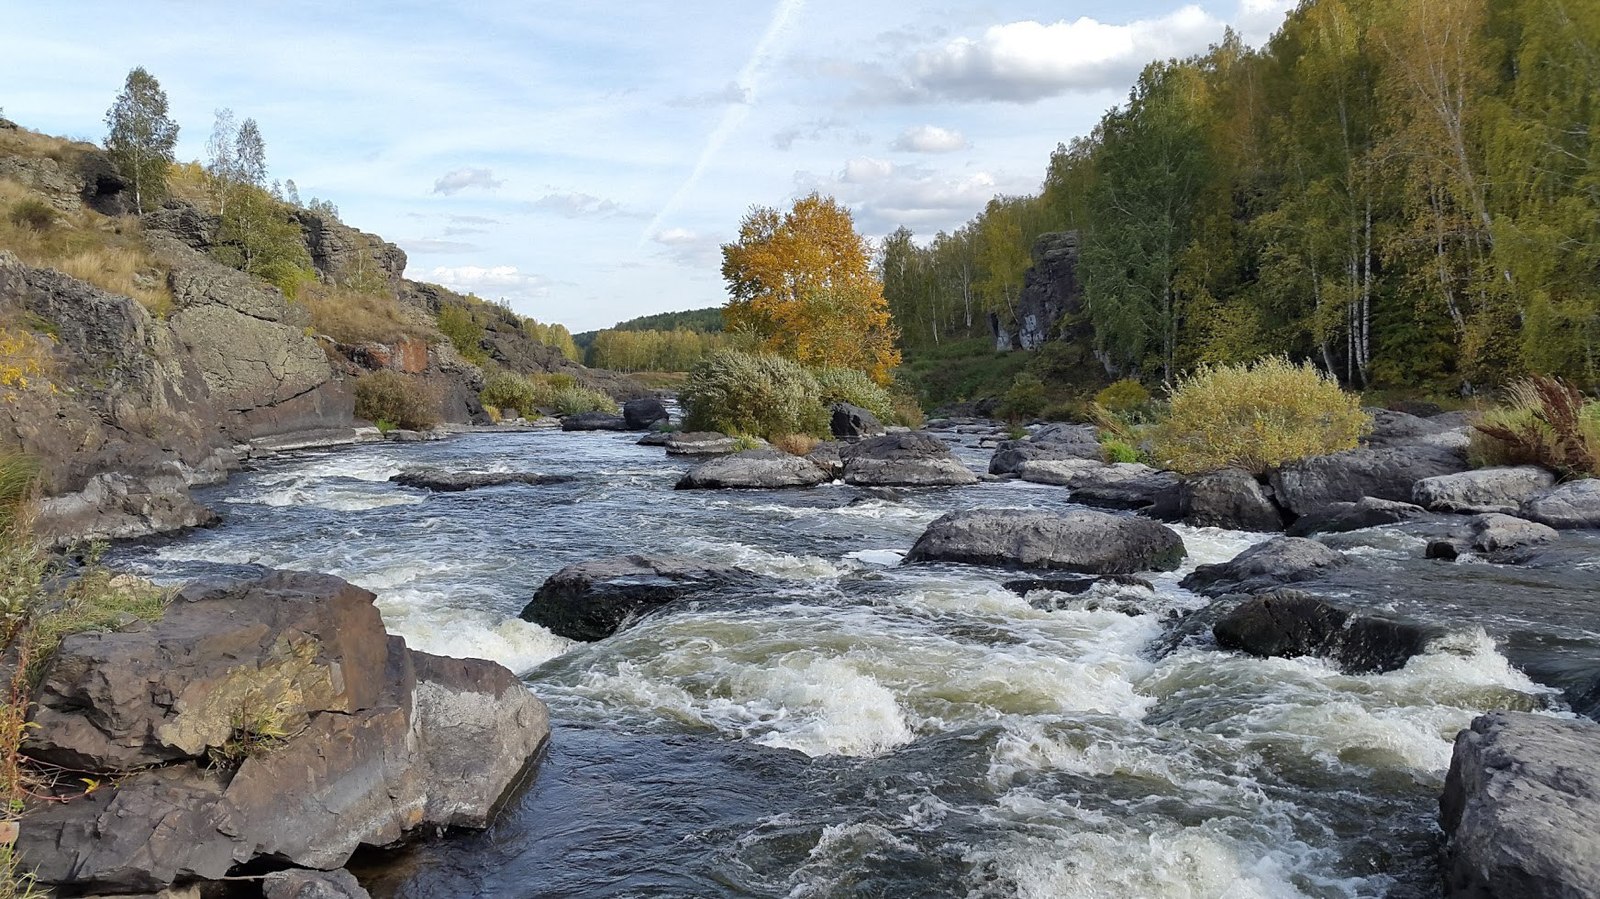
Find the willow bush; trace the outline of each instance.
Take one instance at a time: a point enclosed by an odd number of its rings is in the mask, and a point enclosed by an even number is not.
[[[830,433],[827,412],[820,400],[822,389],[812,371],[797,362],[769,353],[754,354],[737,351],[721,351],[706,358],[694,368],[679,397],[686,408],[686,426],[691,430],[709,430],[769,438],[793,434],[826,435]]]
[[[1299,459],[1353,449],[1371,424],[1356,395],[1343,391],[1336,380],[1307,363],[1297,365],[1280,356],[1269,356],[1252,364],[1204,366],[1178,382],[1171,394],[1167,417],[1154,428],[1154,457],[1160,464],[1182,473],[1197,473],[1236,466],[1259,475],[1276,466]]]

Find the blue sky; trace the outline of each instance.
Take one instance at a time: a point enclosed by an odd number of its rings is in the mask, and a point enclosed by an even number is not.
[[[815,188],[851,206],[861,232],[876,239],[903,223],[922,236],[960,226],[994,194],[1035,191],[1053,146],[1088,131],[1149,59],[1201,51],[1231,25],[1257,44],[1280,23],[1292,0],[875,3],[797,0],[755,3],[391,3],[0,0],[0,109],[28,128],[98,141],[104,116],[129,67],[143,65],[162,82],[181,128],[178,156],[199,159],[217,107],[259,121],[273,177],[295,179],[302,196],[333,200],[348,223],[381,234],[408,250],[409,276],[508,301],[522,313],[585,331],[641,314],[721,304],[719,251],[751,204],[781,206]]]

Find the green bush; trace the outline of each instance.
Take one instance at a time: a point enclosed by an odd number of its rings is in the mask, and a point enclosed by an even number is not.
[[[355,416],[373,422],[389,422],[409,430],[426,430],[436,426],[440,419],[441,396],[434,385],[421,378],[384,370],[366,375],[357,380],[355,387]]]
[[[1600,476],[1600,401],[1587,400],[1580,390],[1554,378],[1536,376],[1515,382],[1508,388],[1506,404],[1486,412],[1474,426],[1468,455],[1476,466],[1533,464],[1545,467],[1566,478]]]
[[[874,382],[864,372],[847,368],[825,368],[812,370],[819,389],[818,399],[826,409],[837,403],[848,403],[868,410],[882,421],[890,421],[895,414],[895,402],[888,390]]]
[[[539,391],[534,383],[527,378],[509,371],[502,371],[489,376],[480,395],[480,400],[485,407],[493,409],[514,409],[522,417],[531,419],[538,414],[539,401]]]
[[[463,358],[475,364],[482,365],[488,361],[488,355],[482,347],[482,343],[486,335],[483,326],[477,322],[470,310],[454,305],[443,305],[437,317],[437,325],[440,332],[452,343]]]
[[[1107,462],[1114,463],[1133,463],[1141,461],[1141,454],[1135,446],[1123,440],[1113,438],[1102,440],[1101,447]]]
[[[1151,400],[1151,394],[1138,380],[1125,378],[1115,382],[1097,393],[1094,399],[1095,403],[1113,413],[1127,413],[1134,412],[1148,406]]]
[[[12,224],[20,228],[29,228],[35,231],[47,231],[54,225],[56,218],[56,211],[47,204],[35,198],[28,197],[18,202],[10,209],[9,218]]]
[[[1259,474],[1289,461],[1352,449],[1371,424],[1356,395],[1344,392],[1335,379],[1321,373],[1309,363],[1296,365],[1281,357],[1267,357],[1253,364],[1204,367],[1180,381],[1171,396],[1168,417],[1154,429],[1156,461],[1183,474],[1237,467]]]
[[[754,354],[729,350],[712,354],[694,368],[680,396],[686,411],[686,427],[691,430],[708,430],[772,438],[790,434],[827,435],[829,431],[828,412],[819,400],[821,389],[811,371],[793,361],[770,354]]]
[[[914,396],[903,394],[893,394],[892,399],[893,406],[892,419],[894,424],[914,429],[919,429],[925,424],[926,416],[923,409]]]
[[[555,388],[550,400],[550,407],[561,416],[581,414],[591,412],[605,412],[614,413],[618,411],[617,403],[608,395],[599,391],[576,386]]]
[[[1015,376],[1010,386],[1002,398],[996,412],[1007,420],[1017,421],[1039,417],[1048,400],[1044,383],[1037,375],[1029,371],[1024,371]]]

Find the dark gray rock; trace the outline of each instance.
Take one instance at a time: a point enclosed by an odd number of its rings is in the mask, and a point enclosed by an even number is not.
[[[916,487],[965,485],[977,482],[977,477],[954,456],[947,444],[924,432],[903,432],[863,440],[839,450],[844,466],[844,481],[859,486],[907,486]]]
[[[1265,657],[1292,657],[1311,656],[1329,659],[1349,674],[1391,671],[1403,667],[1410,658],[1425,651],[1430,642],[1442,635],[1439,630],[1410,622],[1356,614],[1312,596],[1287,589],[1253,596],[1228,611],[1212,628],[1219,647]]]
[[[600,412],[590,412],[562,417],[561,426],[563,431],[626,431],[633,430],[622,415]]]
[[[740,451],[739,441],[734,437],[716,432],[678,432],[670,435],[665,444],[668,454],[693,456],[724,455]]]
[[[669,421],[669,413],[664,404],[657,397],[646,397],[627,401],[623,404],[622,411],[625,422],[631,430],[646,430],[658,423]]]
[[[639,439],[636,445],[645,446],[656,446],[665,447],[674,435],[674,432],[668,431],[652,431]]]
[[[830,474],[808,459],[766,447],[712,459],[699,464],[684,475],[675,485],[676,489],[776,489],[813,487],[831,480]]]
[[[681,599],[720,588],[754,583],[754,577],[741,569],[683,558],[634,554],[595,560],[568,566],[547,579],[521,614],[521,619],[544,626],[560,636],[589,642],[606,638],[640,615]]]
[[[841,479],[844,473],[844,464],[841,454],[844,444],[837,441],[826,441],[816,445],[805,457],[825,472],[830,480]]]
[[[263,899],[370,899],[370,895],[348,871],[342,869],[333,871],[313,871],[302,869],[292,869],[269,873],[262,881]]]
[[[1083,290],[1077,275],[1079,252],[1079,235],[1077,231],[1043,233],[1035,241],[1031,251],[1031,264],[1024,274],[1023,286],[1017,298],[1015,333],[1003,327],[995,327],[997,346],[1000,350],[1035,349],[1060,336],[1058,325],[1065,314],[1083,312]]]
[[[1355,502],[1334,502],[1315,510],[1296,519],[1287,532],[1290,536],[1303,537],[1318,533],[1339,533],[1404,522],[1426,515],[1426,510],[1414,504],[1364,497]]]
[[[1226,563],[1199,566],[1181,581],[1180,586],[1201,594],[1214,597],[1237,593],[1256,593],[1275,589],[1285,585],[1315,579],[1330,570],[1347,564],[1348,560],[1343,554],[1313,540],[1285,536],[1276,537],[1251,547]]]
[[[1455,450],[1425,445],[1408,445],[1386,448],[1364,448],[1288,463],[1272,473],[1271,481],[1278,504],[1297,515],[1307,515],[1336,502],[1355,502],[1366,496],[1409,503],[1415,483],[1426,478],[1467,471],[1464,455]]]
[[[1600,725],[1585,720],[1561,720],[1528,713],[1499,711],[1480,716],[1458,735],[1440,806],[1441,822],[1446,838],[1445,895],[1453,897],[1496,897],[1500,899],[1592,899],[1600,896],[1600,853],[1595,852],[1595,835],[1600,832]]]
[[[1523,502],[1519,516],[1559,529],[1600,528],[1600,477],[1569,482]]]
[[[1431,541],[1425,550],[1428,558],[1452,560],[1469,551],[1477,552],[1495,563],[1512,564],[1526,561],[1533,548],[1553,542],[1559,538],[1559,533],[1551,527],[1508,515],[1489,513],[1474,517],[1463,532],[1449,539]]]
[[[407,487],[443,492],[456,492],[511,484],[544,485],[571,482],[575,478],[567,475],[553,475],[528,472],[463,472],[432,468],[408,469],[390,478],[391,482]]]
[[[1121,586],[1137,587],[1153,591],[1154,587],[1148,580],[1130,575],[1117,574],[1100,576],[1086,575],[1072,576],[1064,575],[1042,578],[1025,578],[1008,580],[1001,585],[1006,589],[1024,598],[1034,591],[1049,591],[1075,595],[1086,593],[1096,584],[1109,583]]]
[[[1261,483],[1249,472],[1239,469],[1225,469],[1184,479],[1180,490],[1179,513],[1186,524],[1258,532],[1282,531],[1284,527],[1283,516]]]
[[[1016,476],[1027,482],[1058,486],[1069,486],[1075,477],[1087,470],[1104,468],[1106,463],[1096,460],[1073,459],[1069,460],[1033,460],[1025,462],[1018,466],[1015,472]]]
[[[333,218],[308,210],[300,209],[293,212],[302,229],[302,237],[317,273],[324,282],[339,284],[370,282],[376,279],[393,287],[399,287],[407,262],[407,256],[402,249],[376,235],[361,231]]]
[[[1070,478],[1067,484],[1072,501],[1093,507],[1135,511],[1160,520],[1174,520],[1178,518],[1181,504],[1181,478],[1173,472],[1159,470],[1137,463],[1117,463],[1096,468],[1086,468]]]
[[[1089,511],[1060,514],[1022,510],[998,510],[953,511],[932,523],[908,553],[906,562],[955,562],[1017,568],[1055,569],[1095,574],[1124,574],[1142,571],[1176,569],[1187,552],[1180,537],[1168,527],[1146,519]]]
[[[1092,425],[1075,425],[1055,424],[1045,428],[1025,439],[1005,441],[999,444],[990,461],[989,474],[1015,474],[1023,463],[1033,461],[1091,460],[1104,461],[1096,430]]]
[[[1414,484],[1412,501],[1432,511],[1475,514],[1484,513],[1514,514],[1525,501],[1551,489],[1555,482],[1555,476],[1545,469],[1532,465],[1488,468],[1426,478]]]
[[[847,403],[837,403],[832,406],[830,426],[833,436],[837,438],[856,438],[881,435],[885,433],[885,428],[879,419],[869,410]]]

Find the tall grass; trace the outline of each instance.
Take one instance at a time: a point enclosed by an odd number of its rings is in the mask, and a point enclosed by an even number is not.
[[[43,204],[40,195],[9,179],[0,178],[0,247],[15,253],[23,262],[36,267],[56,269],[114,294],[132,297],[157,316],[168,315],[174,302],[167,281],[167,272],[151,257],[136,220],[110,218],[85,208],[65,213]],[[50,211],[48,218],[39,211],[41,207]]]
[[[1510,465],[1529,464],[1543,466],[1566,478],[1600,477],[1600,401],[1590,400],[1577,388],[1558,379],[1538,375],[1512,382],[1507,389],[1505,404],[1486,411],[1474,427],[1469,455],[1476,465]]]
[[[342,343],[351,344],[373,343],[390,344],[412,336],[435,343],[441,336],[425,315],[409,315],[391,292],[366,291],[314,282],[301,287],[295,299],[308,307],[314,329]]]

